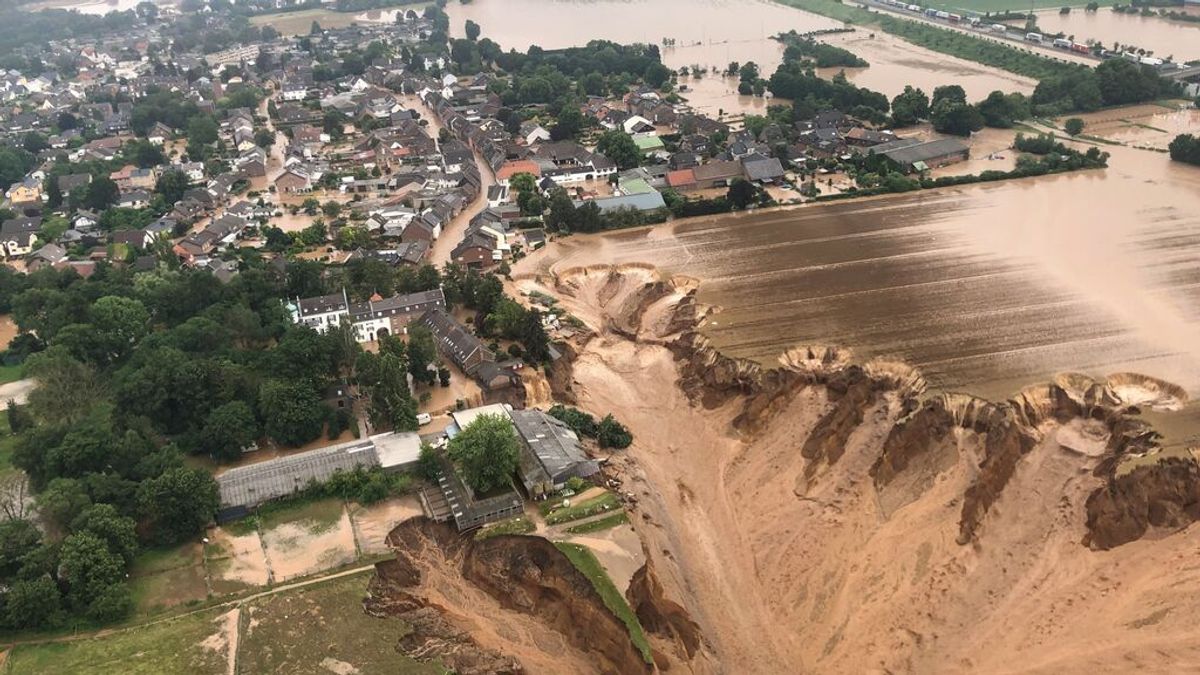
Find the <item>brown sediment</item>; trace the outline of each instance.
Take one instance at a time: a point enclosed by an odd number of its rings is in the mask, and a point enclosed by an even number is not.
[[[378,563],[364,605],[371,615],[400,617],[412,627],[401,639],[397,649],[413,659],[438,662],[457,673],[575,672],[634,673],[651,671],[632,643],[627,629],[606,606],[587,578],[552,543],[539,537],[499,536],[480,541],[457,533],[450,526],[419,518],[400,523],[388,536],[388,543],[396,553],[396,559]]]
[[[996,402],[959,394],[924,395],[924,378],[898,360],[873,359],[859,367],[847,350],[826,346],[792,349],[774,368],[722,354],[696,329],[716,314],[696,301],[694,284],[678,285],[642,266],[573,269],[552,277],[518,279],[520,285],[559,295],[565,308],[590,328],[573,343],[557,380],[582,408],[613,413],[633,430],[636,443],[610,461],[610,471],[636,499],[632,521],[643,542],[654,580],[704,636],[679,654],[692,672],[1010,672],[1017,661],[1035,672],[1079,668],[1111,673],[1132,658],[1153,671],[1198,653],[1185,613],[1200,611],[1200,581],[1173,572],[1193,551],[1200,472],[1189,459],[1118,472],[1124,460],[1156,452],[1157,434],[1137,415],[1140,406],[1175,407],[1186,395],[1168,383],[1129,374],[1099,380],[1069,373]],[[639,572],[629,597],[658,645],[686,645],[657,613],[637,602],[654,585]],[[1155,632],[1137,632],[1154,615]]]

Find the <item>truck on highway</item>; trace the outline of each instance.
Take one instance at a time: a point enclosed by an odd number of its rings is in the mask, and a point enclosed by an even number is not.
[[[1025,40],[1034,43],[1042,43],[1043,36],[1040,33],[1030,32],[1025,35]]]

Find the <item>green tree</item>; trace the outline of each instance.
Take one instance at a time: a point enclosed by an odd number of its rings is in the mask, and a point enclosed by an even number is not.
[[[967,101],[966,93],[962,86],[958,85],[946,85],[939,86],[934,89],[930,105],[933,106],[942,101],[947,101],[965,105]]]
[[[737,209],[744,209],[750,205],[757,197],[758,189],[754,184],[742,178],[734,178],[731,182],[726,196],[730,203]]]
[[[65,533],[72,522],[91,506],[91,500],[82,482],[73,478],[53,478],[37,496],[37,507],[43,521],[46,525],[60,533]]]
[[[19,571],[24,563],[24,558],[41,545],[42,539],[41,533],[33,522],[26,519],[11,518],[0,522],[0,578],[6,579],[11,577]]]
[[[219,505],[217,484],[205,470],[180,467],[168,470],[158,476],[144,481],[139,485],[137,497],[138,510],[141,517],[149,526],[149,537],[159,544],[167,545],[181,542],[202,532],[211,521]]]
[[[77,611],[87,611],[92,603],[103,596],[109,587],[122,583],[125,573],[125,564],[119,556],[111,551],[106,543],[94,534],[83,532],[70,535],[63,542],[60,554],[60,576],[67,586],[67,596],[72,607]]]
[[[76,533],[86,532],[94,535],[106,543],[110,551],[121,557],[127,565],[131,563],[138,550],[135,520],[121,515],[113,505],[102,503],[93,505],[82,512],[72,523],[71,530]]]
[[[623,171],[638,166],[641,157],[641,153],[636,144],[630,136],[619,130],[611,130],[601,135],[596,146],[597,151],[609,158]]]
[[[216,142],[218,139],[219,128],[214,118],[209,115],[201,114],[191,118],[188,122],[186,135],[189,145],[193,144],[206,146]]]
[[[428,367],[437,360],[437,350],[432,334],[429,329],[423,326],[413,325],[409,329],[407,352],[408,368],[415,381],[433,385],[437,373]]]
[[[186,174],[177,170],[171,170],[162,173],[156,181],[155,190],[159,195],[161,195],[168,205],[173,205],[181,199],[186,191],[191,187],[190,182]]]
[[[479,415],[448,443],[448,455],[457,466],[467,484],[478,493],[484,494],[509,485],[513,473],[517,470],[520,446],[510,421],[500,415]]]
[[[83,205],[89,209],[99,211],[106,209],[116,203],[120,195],[119,189],[115,182],[106,175],[99,175],[94,178],[91,183],[87,186],[83,200]]]
[[[92,324],[113,358],[119,358],[128,352],[137,341],[144,337],[149,329],[150,313],[140,300],[118,296],[106,296],[97,300],[92,307]]]
[[[33,579],[20,579],[13,582],[5,596],[4,609],[6,616],[6,625],[13,628],[26,629],[38,629],[51,628],[61,624],[63,617],[61,602],[62,598],[58,587],[49,576],[43,575]]]
[[[1000,91],[992,91],[989,96],[978,104],[977,108],[986,126],[997,128],[1011,128],[1016,122],[1029,116],[1031,112],[1028,102],[1023,95],[1017,93],[1011,94],[1005,94]]]
[[[243,401],[237,400],[218,406],[210,412],[200,433],[200,448],[211,456],[221,461],[233,461],[241,457],[243,449],[254,445],[260,433],[260,428],[251,407]]]
[[[982,129],[984,125],[984,119],[979,110],[973,106],[947,98],[943,98],[933,105],[931,111],[931,119],[934,128],[937,132],[963,136],[968,136],[973,132]]]
[[[906,85],[904,91],[893,99],[891,104],[893,121],[898,126],[911,126],[928,117],[929,113],[929,97],[920,89]]]
[[[612,414],[608,414],[597,424],[597,437],[600,447],[604,448],[625,449],[632,443],[632,436],[626,427],[617,421]]]
[[[1077,136],[1083,132],[1085,125],[1083,118],[1073,117],[1066,120],[1064,124],[1064,129],[1070,136]]]
[[[479,24],[472,20],[468,19],[465,23],[465,34],[467,39],[471,41],[476,41],[479,37],[481,33],[481,28]]]
[[[299,446],[318,438],[322,432],[325,415],[324,407],[311,386],[302,382],[271,380],[261,386],[259,398],[259,408],[262,412],[265,433],[280,444],[290,446]]]

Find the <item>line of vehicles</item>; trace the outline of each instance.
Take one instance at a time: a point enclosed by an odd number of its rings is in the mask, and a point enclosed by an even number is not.
[[[1021,39],[1018,29],[1001,23],[988,24],[980,17],[969,17],[947,11],[923,7],[917,4],[910,4],[901,0],[874,0],[879,4],[903,11],[977,30],[1041,45],[1045,45],[1083,55],[1094,55],[1103,58],[1122,58],[1146,65],[1157,66],[1164,66],[1164,60],[1158,58],[1138,55],[1131,52],[1118,53],[1105,50],[1094,50],[1092,46],[1062,38],[1054,38],[1048,41],[1041,33],[1027,32]]]

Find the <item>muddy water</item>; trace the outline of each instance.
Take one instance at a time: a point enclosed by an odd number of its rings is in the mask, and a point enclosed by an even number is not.
[[[700,299],[723,308],[704,329],[720,348],[771,364],[779,353],[794,344],[837,344],[853,348],[858,356],[895,356],[919,366],[936,387],[998,397],[1067,369],[1099,374],[1132,370],[1166,378],[1200,394],[1200,191],[1200,170],[1170,163],[1160,154],[1115,147],[1112,168],[1100,171],[677,224],[595,238],[572,237],[559,248],[558,269],[595,262],[648,262],[701,279]]]
[[[1110,49],[1114,43],[1127,44],[1153,51],[1154,55],[1163,58],[1171,55],[1178,63],[1200,58],[1200,24],[1170,21],[1157,17],[1145,17],[1115,13],[1106,8],[1094,13],[1086,13],[1078,9],[1065,16],[1059,15],[1057,10],[1038,13],[1038,25],[1048,33],[1062,32],[1074,36],[1076,41],[1098,40]]]
[[[722,70],[730,62],[754,61],[768,77],[782,61],[782,46],[769,36],[792,30],[803,32],[841,27],[841,22],[761,0],[738,2],[731,0],[478,0],[468,4],[453,3],[447,7],[453,32],[460,33],[467,18],[481,24],[483,34],[507,48],[525,49],[534,43],[546,49],[583,45],[592,39],[606,39],[624,43],[641,42],[660,45],[664,63],[673,68],[703,66],[712,72]],[[994,90],[1032,92],[1034,81],[932,52],[878,33],[872,40],[867,30],[851,34],[827,36],[828,41],[844,45],[872,64],[870,68],[847,72],[848,77],[863,86],[894,96],[908,83],[929,90],[947,83],[960,83],[972,98],[982,98]],[[721,112],[762,113],[769,101],[736,95],[736,80],[710,76],[697,80],[688,78],[689,93],[684,94],[695,108],[712,115]],[[662,46],[663,37],[676,40],[675,46]],[[834,69],[821,74],[831,77],[838,71]]]
[[[938,86],[956,83],[964,88],[969,100],[983,99],[994,90],[1031,94],[1037,82],[1032,79],[990,68],[968,61],[932,52],[883,33],[860,30],[852,33],[823,36],[822,41],[842,47],[858,55],[870,64],[869,68],[845,70],[847,78],[859,86],[883,93],[892,97],[903,91],[906,84],[923,89],[928,95]],[[831,77],[842,69],[831,68],[817,71],[824,77]]]

